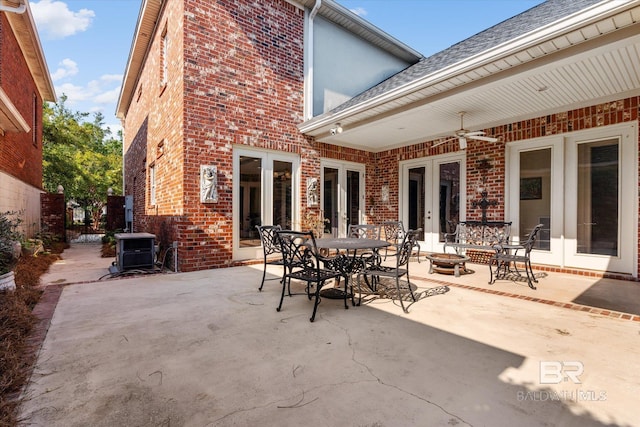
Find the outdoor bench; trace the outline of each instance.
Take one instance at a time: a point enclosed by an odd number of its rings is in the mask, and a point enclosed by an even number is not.
[[[444,234],[444,241],[443,252],[446,253],[447,247],[454,248],[457,255],[464,250],[469,249],[489,251],[495,251],[494,245],[509,244],[511,222],[493,221],[482,222],[480,221],[463,221],[458,223],[454,232]]]

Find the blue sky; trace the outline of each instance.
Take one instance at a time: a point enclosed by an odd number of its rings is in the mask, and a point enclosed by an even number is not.
[[[115,116],[115,110],[140,7],[142,0],[30,0],[30,6],[34,16],[49,69],[58,97],[64,94],[68,97],[66,106],[74,111],[93,113],[99,111],[104,115],[105,123],[114,132],[121,128],[119,120]],[[389,34],[426,56],[433,54],[542,2],[541,0],[337,0],[340,4],[351,10]]]

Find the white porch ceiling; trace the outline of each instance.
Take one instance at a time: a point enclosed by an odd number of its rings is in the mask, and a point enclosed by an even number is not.
[[[635,8],[560,37],[542,42],[496,61],[492,61],[449,78],[420,87],[413,91],[383,102],[373,102],[369,108],[323,117],[322,125],[305,132],[322,142],[377,152],[392,148],[449,136],[460,127],[458,112],[465,111],[464,123],[467,130],[487,130],[491,127],[578,108],[640,94],[640,38],[639,9]],[[331,136],[330,130],[339,121],[344,132]]]

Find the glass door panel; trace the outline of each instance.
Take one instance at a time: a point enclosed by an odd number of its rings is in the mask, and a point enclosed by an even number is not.
[[[438,243],[444,243],[444,234],[454,232],[457,224],[460,220],[460,162],[453,162],[441,163],[439,166],[439,182],[438,225]]]
[[[518,229],[522,238],[529,234],[532,229],[538,224],[545,224],[539,232],[535,248],[541,250],[550,250],[551,210],[551,148],[543,148],[543,149],[520,152],[520,174],[519,219]]]
[[[325,223],[324,233],[333,236],[338,236],[339,224],[339,189],[339,170],[335,168],[325,167],[323,170],[324,181],[323,182],[323,204]]]
[[[346,224],[346,229],[348,230],[349,225],[355,225],[360,223],[361,214],[360,203],[361,195],[360,188],[361,184],[360,179],[360,172],[352,170],[346,170],[346,177],[347,181],[346,190],[346,209],[347,213]]]
[[[293,221],[293,205],[292,201],[293,179],[293,164],[289,162],[275,160],[273,164],[273,225],[279,225],[284,229],[292,229]]]
[[[241,156],[239,161],[240,169],[240,191],[238,217],[236,223],[239,228],[239,247],[256,246],[260,245],[259,237],[255,226],[261,224],[262,210],[262,181],[261,177],[262,169],[262,159],[253,157]]]
[[[365,169],[364,165],[354,163],[331,160],[326,159],[322,161],[321,177],[322,181],[322,201],[323,213],[325,220],[325,234],[336,237],[346,236],[349,224],[361,224],[363,219],[364,199],[364,175]]]
[[[426,210],[426,187],[427,183],[426,176],[426,167],[409,168],[408,175],[408,214],[406,223],[404,228],[414,230],[421,228],[424,231],[418,236],[418,240],[424,241]]]
[[[619,216],[618,184],[619,180],[618,140],[578,144],[578,186],[577,190],[578,204],[577,227],[577,252],[583,254],[592,254],[618,256]]]
[[[567,139],[567,165],[569,180],[565,197],[567,205],[565,261],[568,266],[625,273],[637,274],[634,262],[637,256],[637,185],[637,123],[598,128]]]

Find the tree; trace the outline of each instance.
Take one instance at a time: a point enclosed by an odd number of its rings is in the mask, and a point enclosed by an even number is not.
[[[89,113],[72,112],[65,105],[67,97],[63,94],[56,104],[45,103],[43,110],[43,187],[50,192],[56,192],[59,184],[63,186],[68,200],[73,200],[89,212],[95,228],[99,226],[100,219],[106,200],[108,188],[112,188],[115,194],[122,194],[122,135],[120,131],[115,139],[110,129],[104,126],[104,116],[100,113],[94,113],[93,121],[89,121]]]

